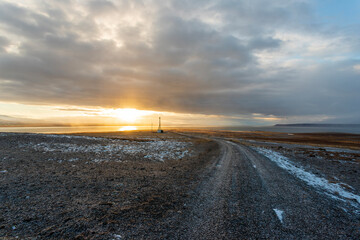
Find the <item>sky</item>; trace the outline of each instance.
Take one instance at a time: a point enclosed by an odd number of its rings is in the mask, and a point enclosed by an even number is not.
[[[131,124],[147,125],[162,116],[166,124],[203,126],[238,125],[270,125],[278,123],[360,123],[360,16],[360,1],[354,0],[341,1],[331,0],[185,0],[181,1],[171,0],[112,0],[45,0],[10,1],[0,0],[0,125],[25,124]]]

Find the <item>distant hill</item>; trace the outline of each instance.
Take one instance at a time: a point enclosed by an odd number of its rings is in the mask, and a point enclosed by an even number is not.
[[[322,124],[304,123],[299,123],[295,124],[276,124],[273,126],[278,127],[360,127],[360,124]]]

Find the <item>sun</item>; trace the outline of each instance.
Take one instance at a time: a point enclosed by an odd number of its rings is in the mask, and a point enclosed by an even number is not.
[[[132,108],[126,108],[122,109],[114,109],[108,114],[119,119],[123,121],[123,122],[132,123],[133,123],[141,119],[141,117],[153,114],[155,112],[151,111],[139,110]]]
[[[109,117],[121,120],[122,124],[139,124],[143,117],[151,115],[158,113],[154,111],[142,110],[138,110],[134,108],[119,108],[117,109],[105,109],[101,111],[101,115],[105,117]]]
[[[119,127],[119,131],[130,131],[137,130],[137,127],[135,126],[124,126],[120,128]]]
[[[134,122],[139,119],[140,115],[141,116],[138,110],[128,108],[130,109],[116,109],[114,113],[114,116],[126,122]]]

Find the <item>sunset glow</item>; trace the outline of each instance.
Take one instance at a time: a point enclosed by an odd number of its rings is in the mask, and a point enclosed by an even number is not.
[[[122,1],[15,1],[3,0],[0,4],[0,126],[49,125],[109,125],[116,126],[131,125],[135,126],[157,124],[158,117],[163,116],[164,124],[181,125],[267,125],[304,122],[321,123],[358,123],[360,118],[357,104],[360,100],[359,89],[360,64],[359,49],[359,1],[281,0],[273,2],[269,7],[266,0],[242,1],[219,0],[199,1]]]
[[[120,128],[119,127],[119,131],[130,131],[137,130],[137,127],[135,126],[124,126]]]
[[[128,108],[123,108],[125,109],[104,110],[103,113],[105,116],[109,116],[117,118],[125,122],[132,123],[133,123],[141,119],[142,117],[150,115],[155,113],[157,112],[152,111],[136,110],[138,109]]]

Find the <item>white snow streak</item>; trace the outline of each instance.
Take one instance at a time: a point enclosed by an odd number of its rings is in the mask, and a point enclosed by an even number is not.
[[[118,234],[114,234],[114,236],[113,234],[114,240],[121,240],[122,238],[122,236]]]
[[[360,205],[360,196],[352,193],[348,191],[341,187],[341,184],[346,185],[342,183],[331,183],[327,180],[325,178],[319,177],[311,173],[306,171],[300,167],[295,166],[292,162],[290,162],[288,158],[274,151],[268,149],[262,148],[256,148],[256,150],[274,162],[279,166],[307,183],[307,184],[328,192],[335,198],[341,197],[348,200],[351,199],[357,201]]]
[[[105,140],[100,142],[76,143],[56,143],[42,142],[37,144],[31,143],[20,146],[27,148],[32,148],[37,151],[42,152],[64,153],[68,154],[81,153],[90,153],[94,155],[93,162],[99,162],[105,161],[112,159],[118,161],[124,160],[127,155],[136,155],[143,158],[156,161],[164,161],[168,159],[181,159],[192,154],[189,150],[191,143],[169,140],[134,141],[120,140]],[[78,157],[73,157],[67,161],[75,161],[80,160]],[[84,138],[88,140],[88,137]]]
[[[283,222],[283,216],[282,216],[284,212],[284,211],[277,209],[273,209],[279,219],[282,224]]]

